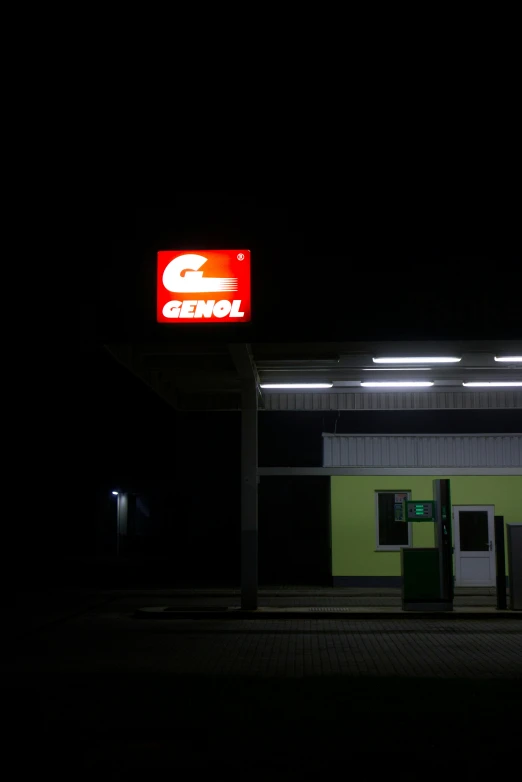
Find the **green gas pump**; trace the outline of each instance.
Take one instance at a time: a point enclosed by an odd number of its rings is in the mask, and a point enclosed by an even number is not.
[[[406,500],[402,503],[401,520],[407,523],[435,522],[435,548],[401,548],[402,604],[403,610],[442,611],[453,611],[453,569],[452,558],[450,480],[446,479],[433,480],[433,492],[434,496],[432,500]],[[396,517],[400,514],[396,508]]]

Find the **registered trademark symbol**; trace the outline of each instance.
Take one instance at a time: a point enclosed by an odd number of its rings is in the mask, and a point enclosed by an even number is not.
[[[238,253],[237,258],[238,260],[242,261],[244,258],[245,257],[243,253]]]

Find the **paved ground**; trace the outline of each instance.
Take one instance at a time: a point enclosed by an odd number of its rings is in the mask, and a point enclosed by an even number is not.
[[[12,623],[22,629],[42,627],[51,622],[81,613],[86,609],[111,602],[115,599],[129,599],[135,608],[151,606],[168,606],[181,608],[218,607],[240,608],[241,603],[240,590],[220,588],[150,589],[76,589],[65,590],[51,589],[35,591],[21,591],[16,600],[4,607],[4,614],[11,612]],[[385,588],[336,588],[292,586],[274,586],[259,590],[259,604],[261,608],[282,610],[295,609],[295,614],[308,608],[312,612],[322,613],[334,610],[357,612],[401,613],[401,589]],[[464,610],[469,613],[476,611],[497,614],[495,590],[490,588],[468,589],[457,588],[454,603],[455,613]]]
[[[347,771],[355,763],[388,769],[392,753],[407,777],[410,771],[429,779],[429,770],[448,773],[460,763],[463,772],[482,779],[500,752],[506,769],[515,758],[522,729],[522,622],[503,620],[416,620],[296,619],[272,621],[183,620],[146,622],[132,617],[137,606],[154,604],[157,594],[89,594],[82,605],[72,602],[68,614],[56,615],[37,627],[29,620],[5,637],[1,667],[2,699],[8,727],[3,735],[5,760],[12,752],[20,770],[62,769],[76,776],[79,771],[185,770],[238,771],[288,777],[289,773]],[[441,749],[442,736],[447,735],[451,762]]]
[[[136,600],[136,605],[167,605],[239,607],[241,603],[240,590],[220,588],[137,589],[86,589],[20,591],[14,612],[23,614],[25,622],[41,625],[49,621],[81,611],[86,607],[102,604],[116,597],[128,597]],[[340,588],[289,586],[282,585],[259,589],[259,603],[260,607],[297,608],[309,607],[318,608],[366,607],[401,608],[401,590],[393,588]],[[454,602],[455,608],[474,607],[495,608],[496,602],[495,590],[490,588],[468,589],[457,588]]]

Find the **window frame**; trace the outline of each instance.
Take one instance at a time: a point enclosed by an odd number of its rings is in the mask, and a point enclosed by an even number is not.
[[[375,498],[375,520],[376,542],[376,551],[393,551],[398,552],[403,548],[411,548],[412,546],[413,537],[412,522],[402,522],[407,524],[408,528],[408,544],[388,545],[381,545],[379,535],[379,494],[406,494],[408,500],[411,500],[411,490],[400,490],[384,489],[382,490],[374,490]]]

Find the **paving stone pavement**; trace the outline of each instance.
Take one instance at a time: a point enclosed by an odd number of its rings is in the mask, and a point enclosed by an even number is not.
[[[80,770],[197,769],[219,771],[269,769],[272,777],[297,771],[332,772],[360,753],[374,764],[398,751],[405,770],[410,759],[418,779],[418,757],[426,767],[425,780],[431,768],[447,769],[447,759],[441,751],[440,732],[443,725],[451,745],[457,735],[465,746],[477,748],[462,770],[478,779],[494,753],[503,752],[505,763],[518,746],[522,692],[522,623],[508,620],[409,620],[305,619],[232,621],[207,619],[152,622],[133,618],[137,603],[150,604],[150,596],[113,595],[111,600],[84,607],[84,612],[4,640],[0,672],[2,704],[9,718],[5,751],[11,749],[19,765]]]
[[[210,670],[214,675],[223,674],[297,677],[338,674],[353,676],[457,677],[461,678],[522,677],[522,629],[500,620],[494,623],[468,621],[464,627],[453,621],[420,622],[380,621],[293,620],[260,622],[246,620],[240,629],[227,622],[216,623],[209,620],[203,627],[185,624],[175,630],[175,650],[169,664],[186,672],[199,674]]]
[[[167,605],[173,607],[239,608],[241,604],[241,594],[239,589],[223,588],[187,588],[83,589],[69,589],[27,590],[19,593],[15,602],[4,608],[4,620],[10,612],[13,627],[19,626],[24,630],[30,627],[36,628],[80,614],[94,607],[119,600],[132,600],[135,608]],[[400,588],[345,588],[282,586],[271,586],[259,589],[259,606],[267,608],[311,608],[314,612],[324,608],[356,609],[363,608],[401,609]],[[496,604],[495,590],[490,588],[470,589],[457,588],[454,603],[456,609],[466,607],[474,609],[484,608],[494,611]]]
[[[138,604],[150,605],[150,598],[125,597],[94,606],[78,616],[36,631],[29,642],[19,640],[13,671],[26,672],[116,670],[122,665],[142,671],[155,669],[183,673],[194,673],[302,676],[338,673],[353,675],[402,676],[497,677],[522,675],[522,623],[498,618],[491,620],[426,619],[360,620],[348,618],[242,620],[241,622],[207,619],[152,622],[132,617]]]

